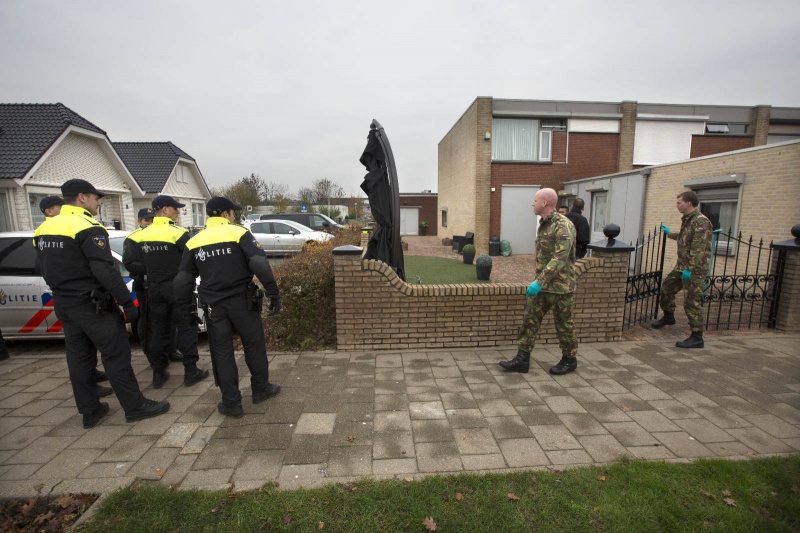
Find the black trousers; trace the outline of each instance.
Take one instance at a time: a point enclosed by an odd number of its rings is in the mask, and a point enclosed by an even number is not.
[[[104,314],[95,314],[95,305],[88,303],[74,307],[60,308],[56,301],[55,312],[58,319],[62,321],[64,328],[67,363],[76,404],[80,414],[90,414],[100,405],[96,390],[96,351],[100,350],[102,363],[112,388],[125,412],[129,412],[141,406],[144,400],[131,365],[131,352],[128,337],[121,314],[118,309]]]
[[[226,406],[233,407],[241,404],[241,395],[238,385],[239,381],[237,364],[234,356],[233,339],[234,331],[238,332],[242,340],[245,356],[245,361],[251,374],[251,387],[254,392],[266,389],[269,381],[268,364],[262,320],[260,312],[247,310],[246,294],[236,296],[228,298],[214,305],[211,309],[208,331],[212,354],[215,362],[217,378],[222,395],[222,399]]]
[[[187,317],[188,309],[178,304],[174,295],[172,280],[160,283],[150,283],[148,290],[148,306],[150,329],[150,343],[148,359],[153,370],[164,370],[169,363],[169,356],[173,351],[175,347],[182,353],[184,367],[190,370],[196,368],[199,357],[197,348],[198,334],[196,325],[190,323]]]

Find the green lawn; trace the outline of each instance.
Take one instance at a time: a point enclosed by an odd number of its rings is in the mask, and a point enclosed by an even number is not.
[[[478,281],[476,273],[476,268],[474,264],[470,265],[464,264],[461,259],[451,259],[422,256],[404,256],[404,261],[406,276],[406,281],[410,284],[464,284],[489,283],[489,281]]]
[[[422,521],[430,517],[439,531],[473,532],[540,531],[571,532],[594,531],[626,532],[675,531],[799,531],[800,523],[800,455],[744,461],[702,460],[689,464],[623,461],[606,467],[587,467],[563,471],[517,472],[506,474],[469,474],[442,477],[432,476],[419,481],[402,480],[362,481],[307,490],[281,491],[270,485],[251,493],[176,491],[153,484],[142,484],[115,492],[105,500],[85,531],[149,531],[305,531],[366,532],[427,531]]]

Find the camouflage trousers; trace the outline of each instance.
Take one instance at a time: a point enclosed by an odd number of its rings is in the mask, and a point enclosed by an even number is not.
[[[553,309],[556,332],[563,357],[576,358],[578,345],[574,334],[573,319],[573,311],[574,303],[572,294],[559,294],[540,292],[537,296],[528,297],[525,310],[518,343],[518,349],[529,353],[533,350],[536,338],[543,319],[549,310]]]
[[[682,270],[674,270],[665,277],[662,282],[659,305],[665,314],[674,314],[676,308],[675,297],[678,292],[685,289],[684,302],[684,309],[692,332],[702,333],[704,329],[703,324],[702,297],[705,273],[692,273],[688,282],[682,282]]]

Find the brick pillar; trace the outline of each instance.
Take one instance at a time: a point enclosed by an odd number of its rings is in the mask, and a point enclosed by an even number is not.
[[[337,345],[352,345],[356,343],[354,338],[357,334],[357,325],[360,320],[358,316],[359,302],[365,296],[360,292],[364,290],[361,277],[362,269],[361,261],[363,249],[359,247],[349,245],[335,248],[333,252],[334,266],[334,283],[336,311]]]
[[[621,172],[633,169],[634,146],[637,109],[637,101],[623,101],[620,106],[622,114],[622,118],[620,124],[620,130],[618,164],[617,172]]]
[[[782,331],[796,332],[800,331],[800,223],[792,228],[792,232],[795,238],[772,245],[777,252],[785,257],[783,265],[783,274],[778,297],[778,305],[775,328]]]
[[[474,245],[476,249],[476,254],[488,254],[488,246],[490,235],[491,192],[491,153],[492,140],[485,139],[485,132],[492,132],[492,98],[480,97],[477,101],[477,113],[476,140],[477,146],[475,168],[476,174],[475,209]]]
[[[760,105],[753,108],[752,116],[751,129],[753,136],[753,146],[759,146],[766,145],[769,127],[771,112],[771,106],[767,105]]]
[[[615,224],[609,224],[604,229],[604,235],[608,238],[588,245],[587,247],[591,252],[591,257],[604,260],[604,277],[601,290],[604,300],[604,307],[607,312],[600,320],[613,331],[621,333],[623,329],[625,301],[630,253],[634,251],[634,247],[615,239],[622,230]]]

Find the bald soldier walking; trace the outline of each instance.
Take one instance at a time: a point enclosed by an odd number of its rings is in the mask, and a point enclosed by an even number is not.
[[[576,240],[575,227],[569,219],[556,210],[558,199],[557,192],[549,187],[536,192],[532,206],[535,214],[541,216],[537,233],[536,260],[536,277],[526,291],[527,301],[519,338],[518,353],[512,360],[499,362],[500,366],[508,371],[527,373],[529,369],[530,357],[543,318],[552,307],[554,312],[555,326],[562,354],[562,360],[548,371],[555,375],[563,375],[577,370],[577,350],[578,344],[573,331],[573,293],[575,289],[573,268],[576,252]]]

